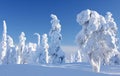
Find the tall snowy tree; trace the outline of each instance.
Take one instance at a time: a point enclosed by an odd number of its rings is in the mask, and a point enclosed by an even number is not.
[[[38,38],[37,46],[36,50],[34,54],[34,62],[38,64],[39,64],[39,57],[41,52],[40,41],[40,34],[38,33],[34,33],[34,36],[35,34]]]
[[[6,58],[7,48],[7,28],[5,20],[3,22],[3,32],[1,45],[2,47],[1,55],[1,59],[0,60],[1,60],[1,64],[6,64],[7,63],[6,60],[7,62]]]
[[[18,54],[17,57],[17,64],[23,64],[24,62],[24,55],[23,55],[25,51],[25,43],[26,39],[25,34],[24,32],[21,32],[21,35],[19,37],[19,43],[17,53]]]
[[[16,52],[14,43],[12,37],[8,35],[7,38],[7,44],[8,42],[7,49],[7,57],[6,55],[7,59],[7,64],[16,64]]]
[[[84,10],[86,11],[83,11],[77,15],[77,21],[82,27],[82,29],[78,34],[76,38],[76,41],[80,49],[80,52],[81,50],[83,54],[84,52],[84,57],[86,57],[85,60],[88,57],[91,64],[93,68],[93,69],[95,72],[99,72],[100,71],[100,67],[101,63],[109,63],[109,59],[117,53],[118,53],[117,49],[116,40],[117,42],[116,34],[117,30],[117,26],[112,17],[112,15],[109,11],[105,17],[104,18],[101,14],[100,16],[96,11],[88,10]]]
[[[41,50],[41,52],[39,56],[40,56],[40,61],[39,59],[40,63],[44,64],[48,64],[49,62],[48,50],[49,46],[48,43],[48,39],[47,34],[43,34],[42,37]]]
[[[52,64],[57,63],[64,63],[65,61],[65,55],[63,51],[64,50],[62,50],[60,45],[61,45],[62,36],[60,32],[61,32],[61,27],[60,22],[56,15],[52,14],[51,15],[52,20],[51,21],[52,27],[49,33],[49,35],[51,38],[51,43],[49,51],[51,59],[51,63],[54,63]]]

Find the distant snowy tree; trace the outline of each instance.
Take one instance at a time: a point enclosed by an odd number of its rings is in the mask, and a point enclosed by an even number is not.
[[[40,57],[40,61],[39,59],[40,63],[44,64],[48,64],[49,62],[48,49],[49,48],[48,41],[47,34],[43,34],[42,37],[41,50]]]
[[[35,43],[29,42],[26,46],[26,51],[24,55],[24,58],[26,62],[26,64],[35,64],[36,62],[36,52],[37,44]]]
[[[116,40],[117,42],[116,34],[117,30],[117,26],[112,17],[112,15],[109,11],[105,17],[104,18],[101,14],[100,16],[96,11],[88,10],[84,10],[86,11],[83,11],[77,15],[77,21],[81,26],[82,24],[82,29],[78,34],[76,38],[76,41],[80,49],[80,52],[81,50],[83,54],[84,52],[84,57],[86,57],[85,60],[88,56],[90,62],[92,66],[94,71],[99,72],[100,70],[100,66],[102,62],[103,64],[103,62],[107,64],[108,62],[109,64],[109,59],[117,53],[118,53],[117,49]]]
[[[39,48],[40,46],[40,34],[39,33],[35,33],[33,34],[38,36],[38,43],[37,44]]]
[[[76,55],[72,54],[70,56],[70,63],[74,63],[75,61],[75,56]]]
[[[12,37],[8,35],[7,38],[7,44],[8,42],[7,49],[7,57],[6,55],[7,59],[7,64],[16,64],[16,52],[14,43]]]
[[[24,64],[24,55],[23,55],[25,52],[25,43],[26,39],[25,34],[24,32],[21,32],[21,35],[19,37],[19,43],[17,53],[18,54],[17,57],[17,64]]]
[[[40,45],[40,34],[38,33],[34,33],[34,35],[37,35],[38,39],[37,46],[34,57],[34,62],[38,64],[39,64],[39,58],[41,50]]]
[[[75,62],[81,62],[82,61],[81,58],[81,54],[79,50],[78,50],[75,56]]]
[[[1,64],[7,64],[6,56],[7,50],[7,28],[5,20],[3,22],[3,32],[1,45],[2,47],[1,55],[1,59],[0,60],[1,60]]]
[[[63,51],[62,50],[60,45],[61,45],[62,36],[60,32],[61,32],[61,26],[59,22],[60,22],[57,17],[56,15],[52,14],[51,15],[52,20],[51,21],[52,27],[49,33],[49,35],[51,38],[51,43],[49,51],[51,59],[51,63],[55,64],[58,63],[64,63],[65,61],[65,55]]]

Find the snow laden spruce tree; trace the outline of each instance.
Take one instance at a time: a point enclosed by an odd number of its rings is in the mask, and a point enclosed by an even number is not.
[[[51,42],[49,50],[50,58],[50,62],[54,64],[60,63],[64,63],[65,61],[65,55],[63,51],[62,50],[60,45],[61,45],[62,36],[60,32],[61,32],[61,26],[59,22],[60,22],[56,15],[52,14],[51,15],[52,20],[51,21],[52,27],[49,33],[50,39],[51,37]]]
[[[39,60],[41,64],[48,64],[49,62],[48,50],[49,46],[48,43],[48,39],[47,34],[43,34],[42,37],[41,49],[40,52],[41,50],[40,57],[39,56],[40,60]]]
[[[86,59],[85,57],[88,57],[89,58],[89,62],[90,62],[93,68],[93,71],[98,72],[100,71],[100,68],[101,64],[105,63],[107,64],[109,63],[109,59],[117,53],[118,53],[117,48],[116,42],[117,42],[116,34],[117,30],[117,26],[112,17],[112,14],[109,12],[107,13],[105,17],[101,15],[99,15],[96,11],[88,10],[90,9],[83,11],[77,15],[77,21],[82,27],[82,29],[78,34],[76,38],[76,41],[78,45],[81,52],[84,53],[84,57]]]
[[[35,43],[29,42],[26,46],[26,47],[25,51],[23,55],[24,55],[24,63],[27,64],[36,64],[36,52],[37,44]]]
[[[35,34],[38,38],[36,39],[38,39],[37,43],[37,47],[40,47],[40,34],[38,33],[34,33],[34,36]]]
[[[26,39],[25,34],[24,32],[21,32],[21,35],[19,37],[19,43],[17,51],[17,64],[24,64],[24,57],[25,47],[25,43]]]
[[[6,55],[7,59],[7,64],[16,64],[16,52],[14,43],[12,37],[8,35],[7,38],[7,57]]]
[[[5,20],[3,22],[3,32],[1,45],[1,51],[2,49],[1,54],[1,59],[0,57],[1,61],[1,64],[6,64],[7,60],[6,58],[7,48],[7,28]]]
[[[34,35],[36,35],[38,40],[37,43],[36,51],[34,53],[34,58],[33,59],[35,63],[39,64],[40,62],[40,57],[39,57],[41,53],[40,40],[40,34],[38,33],[34,33]]]
[[[82,61],[81,58],[81,54],[79,50],[78,50],[76,54],[75,55],[75,62],[78,63]]]

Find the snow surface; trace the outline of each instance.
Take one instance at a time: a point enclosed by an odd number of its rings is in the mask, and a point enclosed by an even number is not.
[[[120,68],[117,66],[106,66],[102,67],[102,71],[99,73],[92,72],[91,67],[89,64],[84,63],[81,63],[77,64],[70,64],[54,65],[27,65],[29,64],[25,65],[21,64],[17,65],[18,64],[14,65],[16,64],[12,65],[0,65],[0,76],[113,76],[120,75]]]

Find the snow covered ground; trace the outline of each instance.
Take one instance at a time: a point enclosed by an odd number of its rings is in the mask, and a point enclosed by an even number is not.
[[[83,63],[79,63],[81,64],[70,64],[54,65],[26,65],[28,64],[24,65],[20,64],[21,65],[14,64],[4,65],[0,65],[0,76],[116,76],[116,75],[120,76],[120,68],[119,68],[120,66],[105,66],[100,69],[103,70],[99,73],[92,72],[91,66],[89,64]]]

